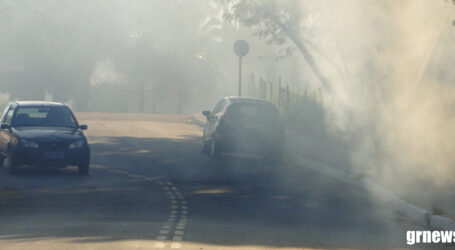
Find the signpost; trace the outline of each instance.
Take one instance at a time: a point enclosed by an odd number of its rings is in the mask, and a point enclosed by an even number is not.
[[[241,96],[241,84],[242,66],[242,57],[244,57],[249,51],[249,46],[247,42],[243,40],[239,40],[234,43],[234,51],[239,58],[239,82],[238,95]]]

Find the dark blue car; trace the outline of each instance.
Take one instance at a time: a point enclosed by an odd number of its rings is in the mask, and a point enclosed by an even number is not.
[[[4,166],[9,168],[10,172],[16,173],[20,165],[31,165],[41,167],[52,167],[61,168],[71,165],[78,166],[79,175],[87,175],[89,171],[90,161],[90,148],[82,131],[87,129],[87,125],[79,125],[78,122],[69,107],[62,103],[29,101],[17,101],[10,103],[5,109],[0,120],[1,124],[0,135],[0,162]]]
[[[283,159],[284,136],[284,129],[283,124],[276,106],[272,103],[262,99],[239,97],[224,97],[216,106],[212,112],[208,111],[203,111],[203,115],[207,117],[207,123],[204,127],[203,132],[204,145],[203,152],[218,158],[222,153],[231,152],[242,152],[262,155],[264,159],[274,162],[279,162]]]

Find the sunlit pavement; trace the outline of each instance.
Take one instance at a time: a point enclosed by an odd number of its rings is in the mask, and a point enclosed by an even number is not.
[[[88,136],[92,146],[92,173],[86,177],[79,177],[75,168],[59,170],[45,170],[26,167],[17,175],[10,175],[4,168],[0,174],[0,184],[9,188],[0,190],[0,249],[76,249],[80,248],[121,249],[154,249],[158,248],[185,249],[259,249],[270,248],[301,249],[352,248],[357,249],[406,247],[405,230],[417,228],[393,214],[383,205],[379,206],[372,201],[367,193],[340,182],[290,164],[270,165],[250,156],[230,156],[220,160],[215,160],[201,154],[201,131],[198,126],[188,123],[189,118],[184,116],[149,116],[134,121],[123,119],[118,115],[93,116],[81,113],[79,119],[89,124]]]

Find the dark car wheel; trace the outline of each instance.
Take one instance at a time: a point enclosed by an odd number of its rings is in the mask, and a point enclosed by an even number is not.
[[[216,141],[217,140],[213,139],[211,141],[210,150],[210,154],[211,156],[216,158],[220,158],[221,154],[221,149],[219,145]]]
[[[14,155],[10,152],[9,151],[7,158],[3,161],[6,168],[8,168],[9,172],[13,174],[17,173],[19,168],[17,163],[16,162]]]
[[[88,175],[89,172],[90,164],[88,160],[87,162],[83,163],[82,164],[78,166],[78,171],[79,175],[85,176]]]

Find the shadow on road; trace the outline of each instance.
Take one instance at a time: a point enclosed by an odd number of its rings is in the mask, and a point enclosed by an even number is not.
[[[28,240],[50,238],[72,238],[74,242],[107,242],[125,240],[155,240],[161,226],[166,221],[170,205],[161,188],[154,182],[148,181],[141,177],[154,177],[174,183],[186,198],[189,208],[189,221],[184,240],[188,242],[232,246],[293,247],[315,247],[334,248],[347,247],[362,248],[383,243],[390,237],[389,228],[365,194],[345,184],[288,164],[272,165],[253,159],[228,158],[223,160],[216,160],[202,154],[201,138],[189,136],[181,139],[155,138],[116,137],[92,138],[92,171],[89,177],[79,177],[75,169],[50,170],[25,169],[18,175],[7,175],[2,172],[2,179],[7,179],[11,182],[33,183],[14,197],[3,201],[0,207],[0,240]],[[110,170],[123,171],[140,177],[132,177],[124,174],[110,172]],[[14,225],[7,229],[6,224]]]

